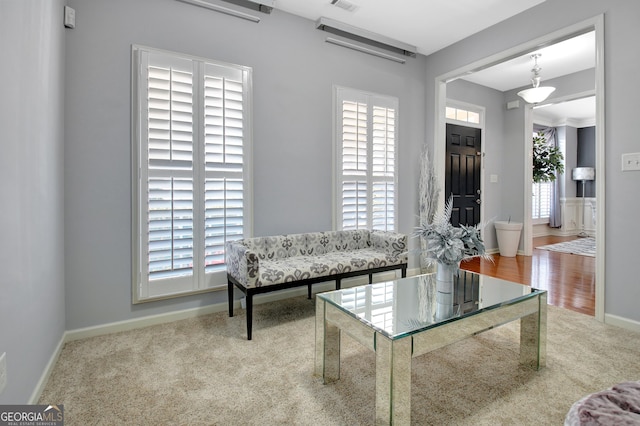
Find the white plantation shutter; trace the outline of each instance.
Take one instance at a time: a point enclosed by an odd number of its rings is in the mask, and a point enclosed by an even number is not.
[[[349,179],[342,181],[342,230],[363,228],[367,227],[368,194],[366,177],[368,164],[367,159],[367,104],[343,100],[342,105],[342,125],[341,166],[343,179]]]
[[[367,198],[368,193],[366,181],[343,181],[342,186],[342,229],[346,230],[367,228],[368,223],[367,218],[368,207]]]
[[[542,219],[550,217],[552,189],[553,182],[544,182],[536,183],[534,182],[532,187],[533,191],[532,210],[532,219]]]
[[[135,205],[134,220],[136,257],[134,302],[142,301],[205,290],[226,285],[224,244],[228,241],[243,238],[247,231],[248,205],[248,162],[249,88],[250,70],[245,67],[217,63],[199,58],[134,46],[134,68],[136,127],[134,134],[134,153]]]
[[[179,178],[149,178],[148,183],[148,272],[150,280],[183,276],[193,274],[193,183],[191,179],[180,179]]]
[[[372,167],[373,183],[372,206],[372,223],[371,228],[381,230],[395,230],[395,224],[395,149],[395,109],[373,106],[373,127],[372,150],[373,162]]]
[[[148,275],[150,280],[187,276],[193,275],[193,129],[193,66],[191,61],[176,59],[171,60],[153,55],[148,55],[149,63],[146,69],[148,86],[147,97],[147,168],[147,215]],[[152,62],[159,64],[153,67]]]
[[[244,160],[244,111],[243,76],[241,70],[233,70],[207,63],[205,70],[204,89],[204,105],[205,133],[204,137],[205,161],[205,272],[224,271],[224,249],[225,242],[240,239],[244,236],[244,186],[243,182]]]
[[[337,119],[336,140],[337,144],[336,153],[337,187],[337,226],[341,229],[366,229],[395,230],[396,224],[396,154],[397,148],[396,139],[397,99],[379,96],[342,88],[336,88]]]

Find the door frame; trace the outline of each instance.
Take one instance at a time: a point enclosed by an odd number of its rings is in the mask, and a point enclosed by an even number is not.
[[[596,170],[599,170],[596,182],[596,208],[599,216],[596,225],[596,271],[595,294],[595,319],[603,323],[605,319],[605,244],[606,240],[605,197],[605,118],[604,61],[604,15],[600,14],[594,17],[516,46],[441,75],[435,77],[434,110],[434,154],[436,174],[441,181],[445,178],[444,161],[446,151],[445,140],[445,125],[446,87],[447,83],[465,75],[529,53],[541,47],[555,43],[589,31],[595,31],[596,41],[595,89],[596,103]],[[525,161],[530,161],[531,136],[523,128],[522,141],[525,147]],[[530,225],[523,230],[524,242],[531,239],[532,229]],[[531,209],[529,197],[523,197],[524,214]],[[531,121],[531,108],[525,108],[525,121]],[[532,170],[526,170],[523,192],[527,190],[527,175],[532,175]],[[444,194],[440,194],[439,204],[444,206]]]

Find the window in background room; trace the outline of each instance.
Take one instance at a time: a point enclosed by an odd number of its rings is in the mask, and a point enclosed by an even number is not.
[[[534,182],[532,184],[533,193],[532,208],[532,219],[540,219],[539,223],[544,223],[545,218],[547,223],[550,215],[551,199],[551,195],[553,182],[542,182],[538,183]]]
[[[551,211],[551,205],[553,186],[553,182],[532,182],[532,219],[534,220],[534,224],[539,224],[548,223]],[[538,136],[538,132],[533,131],[533,137]]]
[[[134,212],[133,216],[134,244],[134,303],[204,291],[226,285],[224,242],[240,239],[249,233],[250,213],[249,196],[250,96],[251,69],[144,47],[133,46],[133,101],[134,105],[133,164]]]
[[[337,228],[343,230],[359,229],[396,230],[397,204],[397,141],[398,99],[345,88],[336,88],[336,138],[335,160],[336,180],[336,220]]]

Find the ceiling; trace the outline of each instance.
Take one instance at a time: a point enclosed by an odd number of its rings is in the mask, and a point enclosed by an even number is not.
[[[595,126],[595,121],[596,105],[595,96],[588,97],[565,102],[546,105],[534,108],[534,118],[540,124],[557,125],[564,123],[577,127]]]
[[[541,0],[368,0],[338,0],[336,5],[332,4],[332,0],[275,0],[275,8],[287,12],[313,20],[323,17],[329,18],[416,46],[419,53],[428,55],[545,1]],[[355,5],[355,10],[350,12],[338,6],[350,4]]]
[[[428,55],[537,5],[546,0],[394,0],[391,7],[388,0],[332,0],[305,0],[276,0],[274,8],[315,21],[322,16],[332,19],[416,46],[419,54]],[[537,63],[541,67],[542,86],[546,80],[595,67],[595,36],[593,32],[535,51],[542,54]],[[501,91],[505,91],[530,85],[531,69],[534,65],[529,52],[525,55],[464,77],[466,80]],[[546,114],[546,119],[551,121],[561,119],[560,115],[571,114],[563,117],[582,121],[595,117],[595,101],[580,100],[576,105],[566,102],[536,110],[536,116]],[[350,12],[341,7],[356,8]]]
[[[506,91],[531,85],[531,69],[535,64],[530,57],[531,53],[541,53],[537,63],[541,68],[540,74],[542,78],[541,85],[545,86],[545,81],[595,67],[595,48],[596,44],[595,32],[590,32],[552,45],[466,76],[465,80],[501,91]],[[590,96],[585,98],[542,106],[534,108],[534,119],[549,125],[555,125],[561,122],[570,123],[575,126],[591,126],[595,121],[596,107],[595,96]]]
[[[464,77],[465,80],[469,81],[501,91],[505,91],[530,85],[534,60],[529,56],[533,53],[539,53],[538,64],[541,68],[540,75],[542,79],[541,86],[548,80],[595,67],[595,32],[590,32],[534,51],[484,70],[479,71]]]

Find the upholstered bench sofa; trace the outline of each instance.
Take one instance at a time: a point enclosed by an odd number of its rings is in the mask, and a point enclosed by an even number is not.
[[[228,284],[229,316],[233,317],[234,286],[240,289],[246,296],[247,336],[251,341],[253,295],[300,286],[308,285],[308,298],[312,296],[311,284],[336,280],[336,289],[340,289],[342,279],[359,275],[369,275],[369,282],[372,283],[372,274],[384,271],[400,269],[402,277],[406,277],[407,261],[407,235],[383,231],[350,230],[284,235],[250,238],[227,243],[225,247]]]

